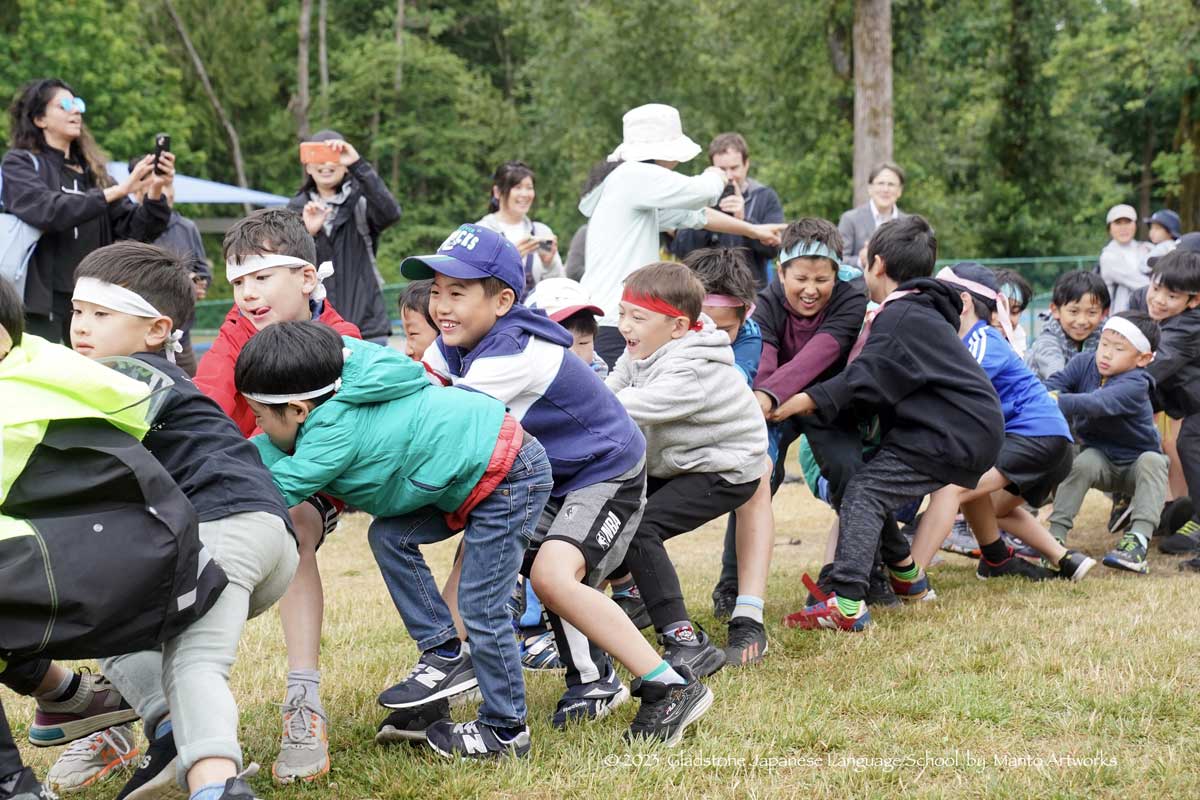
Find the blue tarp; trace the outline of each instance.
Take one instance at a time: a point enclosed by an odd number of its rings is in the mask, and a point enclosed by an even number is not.
[[[275,206],[286,205],[290,198],[282,196],[182,175],[177,173],[174,180],[175,194],[175,202],[179,204],[242,204],[246,203],[259,206]],[[129,175],[128,164],[110,161],[107,168],[110,175],[118,182],[125,179]]]

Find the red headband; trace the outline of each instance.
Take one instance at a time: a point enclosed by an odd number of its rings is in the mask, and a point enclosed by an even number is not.
[[[644,294],[634,294],[629,289],[625,289],[621,298],[623,302],[627,302],[653,312],[660,313],[669,317],[678,317],[691,318],[688,314],[659,298]],[[704,327],[699,320],[695,320],[690,326],[690,330],[699,331]]]

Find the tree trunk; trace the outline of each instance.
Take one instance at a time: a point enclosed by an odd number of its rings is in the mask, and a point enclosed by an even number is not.
[[[1197,107],[1200,94],[1196,87],[1197,63],[1189,63],[1188,74],[1190,79],[1181,103],[1180,116],[1174,143],[1176,152],[1181,151],[1190,144],[1193,159],[1200,158],[1200,111]],[[1179,213],[1183,232],[1200,230],[1200,169],[1193,160],[1193,168],[1180,177]]]
[[[298,34],[297,69],[297,94],[293,109],[295,114],[298,133],[301,140],[306,140],[310,132],[309,114],[310,100],[309,59],[312,7],[312,0],[301,0]]]
[[[403,47],[403,33],[405,21],[405,6],[406,0],[397,0],[397,4],[395,20],[395,40],[397,48],[397,62],[393,86],[398,103],[402,87],[404,54]],[[398,142],[392,153],[390,175],[390,185],[394,191],[398,188],[400,163],[400,150]]]
[[[320,110],[322,127],[329,127],[329,73],[327,39],[328,0],[319,0],[318,13],[318,52],[320,91]]]
[[[1143,111],[1145,126],[1142,157],[1142,167],[1139,185],[1138,210],[1140,219],[1147,219],[1152,213],[1151,207],[1152,191],[1154,182],[1153,167],[1153,162],[1155,155],[1155,129],[1153,116],[1148,105]],[[1148,228],[1145,233],[1148,240]]]
[[[202,84],[203,89],[209,100],[220,123],[227,135],[238,185],[244,188],[248,188],[244,164],[237,131],[225,111],[214,90],[203,62],[195,48],[187,29],[171,0],[164,0],[165,7],[184,44],[185,48]],[[244,207],[245,213],[250,214],[250,206],[246,203]]]
[[[856,0],[853,30],[853,52],[855,85],[853,173],[855,207],[866,202],[868,177],[872,167],[879,162],[893,159],[893,94],[891,0]]]

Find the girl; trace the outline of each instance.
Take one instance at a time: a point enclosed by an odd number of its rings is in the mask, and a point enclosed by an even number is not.
[[[529,212],[536,197],[534,172],[523,161],[510,161],[499,166],[494,174],[489,201],[489,213],[475,224],[505,235],[516,246],[524,263],[526,280],[525,293],[529,292],[541,280],[552,277],[564,277],[565,273],[558,249],[557,238],[551,229],[543,223],[530,220]]]

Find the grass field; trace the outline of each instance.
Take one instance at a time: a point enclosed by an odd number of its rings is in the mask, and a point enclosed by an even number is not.
[[[445,763],[427,749],[375,747],[372,736],[384,713],[375,703],[376,693],[404,676],[417,657],[379,578],[365,540],[366,517],[351,516],[320,553],[327,597],[323,658],[323,700],[331,715],[332,774],[320,784],[278,788],[267,778],[277,747],[285,662],[278,616],[271,612],[249,624],[234,677],[247,756],[264,766],[255,784],[261,798],[517,797],[556,800],[662,797],[940,798],[1200,798],[1195,748],[1199,733],[1200,577],[1178,573],[1174,559],[1155,555],[1148,578],[1097,567],[1084,583],[978,582],[970,560],[952,555],[930,572],[941,599],[925,606],[877,612],[874,629],[855,635],[784,630],[778,621],[804,601],[801,574],[817,568],[832,514],[800,484],[787,484],[776,499],[777,541],[766,608],[771,651],[760,668],[724,670],[710,679],[716,704],[676,749],[628,748],[620,736],[636,711],[633,702],[599,723],[558,733],[548,723],[561,689],[561,676],[527,674],[534,748],[530,758],[514,764]],[[693,614],[723,644],[724,626],[713,623],[709,596],[718,568],[722,527],[713,525],[670,543]],[[1109,503],[1093,493],[1071,542],[1099,558],[1113,543],[1101,530]],[[23,739],[32,704],[5,694],[10,718]],[[24,749],[25,757],[43,774],[61,749]],[[454,544],[445,542],[430,554],[436,571],[444,575]],[[123,780],[119,777],[75,798],[112,798]]]

